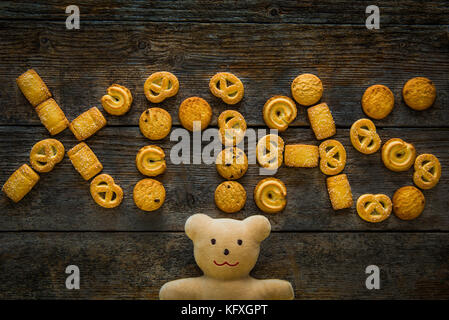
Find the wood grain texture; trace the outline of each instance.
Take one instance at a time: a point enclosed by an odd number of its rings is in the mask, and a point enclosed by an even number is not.
[[[292,23],[301,24],[357,24],[364,25],[368,14],[365,14],[366,7],[374,3],[370,1],[327,0],[321,1],[306,0],[300,1],[289,0],[235,1],[190,0],[186,1],[130,1],[120,0],[111,2],[106,0],[94,1],[79,0],[75,3],[80,7],[81,20],[145,21],[210,22]],[[381,16],[381,25],[400,24],[449,24],[449,10],[444,0],[418,1],[406,0],[394,1],[383,0],[374,2],[379,7]],[[56,0],[38,1],[24,0],[19,7],[16,1],[1,1],[0,6],[0,19],[9,20],[19,19],[36,20],[57,20],[64,21],[68,15],[65,14],[66,4]]]
[[[125,194],[123,203],[115,209],[105,209],[98,206],[90,196],[89,185],[75,170],[66,156],[51,173],[41,174],[41,179],[34,189],[17,205],[1,194],[0,199],[0,230],[78,230],[109,230],[182,231],[186,219],[192,214],[201,212],[216,217],[230,217],[241,218],[260,213],[253,200],[253,189],[259,180],[266,177],[259,175],[259,166],[252,164],[245,176],[239,180],[246,189],[248,197],[246,205],[240,213],[231,215],[220,212],[214,205],[214,190],[224,179],[219,176],[214,165],[200,164],[174,165],[170,158],[170,150],[175,143],[166,138],[160,142],[151,141],[143,137],[137,127],[106,127],[87,141],[104,166],[104,172],[110,174],[123,189]],[[427,202],[425,210],[420,218],[413,221],[401,221],[393,215],[386,221],[378,224],[367,223],[358,217],[355,208],[334,212],[331,207],[326,188],[325,177],[318,168],[292,168],[282,167],[275,176],[286,183],[288,194],[288,203],[284,212],[274,215],[268,215],[274,230],[291,231],[316,230],[424,230],[449,231],[448,200],[449,177],[447,171],[449,164],[449,130],[433,129],[380,129],[379,134],[384,142],[393,137],[398,137],[414,144],[418,153],[434,153],[439,159],[443,168],[441,180],[435,188],[424,191]],[[351,146],[348,129],[338,129],[335,137],[346,147],[348,160],[344,172],[348,175],[355,201],[363,193],[385,193],[391,197],[396,189],[405,185],[412,185],[413,169],[400,173],[390,171],[384,167],[379,151],[372,155],[362,155]],[[164,184],[168,196],[161,209],[152,213],[145,213],[136,207],[132,198],[133,186],[144,177],[135,168],[135,157],[139,149],[146,144],[157,144],[165,150],[167,158],[167,172],[156,178]],[[36,141],[49,137],[44,127],[12,127],[0,127],[0,183],[4,183],[10,174],[23,163],[28,162],[29,152]],[[302,143],[319,145],[310,128],[289,128],[282,136],[286,143]],[[77,143],[68,129],[58,137],[68,150]]]
[[[394,92],[396,104],[393,112],[384,120],[376,121],[377,125],[387,127],[449,127],[449,114],[446,107],[449,103],[449,39],[447,26],[401,26],[386,27],[372,33],[363,26],[335,26],[323,25],[313,26],[290,24],[157,23],[143,22],[85,22],[79,31],[67,31],[62,22],[20,21],[0,21],[0,57],[2,61],[0,65],[2,111],[0,115],[0,125],[37,125],[40,121],[14,82],[15,78],[29,68],[35,68],[44,80],[70,120],[92,105],[101,107],[100,100],[109,85],[117,83],[127,86],[133,92],[134,102],[130,112],[124,117],[110,117],[109,125],[136,125],[141,113],[150,105],[143,93],[143,82],[153,72],[163,70],[171,71],[178,76],[180,83],[179,94],[159,104],[173,114],[174,124],[179,124],[177,113],[180,103],[189,96],[202,96],[213,106],[213,124],[221,112],[229,107],[209,92],[208,83],[211,76],[219,71],[231,71],[241,78],[245,86],[245,95],[242,101],[233,107],[243,113],[249,125],[264,125],[261,110],[267,99],[274,95],[290,95],[291,82],[299,73],[310,72],[316,74],[322,79],[324,86],[323,101],[329,104],[338,126],[348,127],[363,114],[360,102],[362,94],[368,86],[379,83],[386,85]],[[402,102],[401,91],[405,81],[416,76],[426,76],[434,81],[438,96],[434,107],[422,112],[411,110]],[[307,126],[305,108],[300,107],[297,119],[291,126]]]
[[[194,261],[191,241],[182,233],[1,233],[0,268],[0,298],[124,299],[157,299],[159,289],[165,282],[184,277],[199,276],[201,272]],[[322,234],[310,233],[273,233],[262,244],[260,257],[252,274],[257,278],[278,278],[292,282],[296,299],[449,299],[449,234],[375,233]],[[380,267],[381,290],[367,290],[365,286],[365,268],[372,263]],[[80,268],[80,290],[66,290],[65,285],[65,268],[72,263]]]

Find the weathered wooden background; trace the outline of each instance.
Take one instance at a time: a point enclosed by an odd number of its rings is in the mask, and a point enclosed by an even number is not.
[[[449,154],[449,8],[446,1],[377,1],[381,14],[381,30],[366,30],[365,25],[367,1],[222,1],[194,1],[77,1],[81,14],[81,30],[65,30],[65,6],[58,1],[1,1],[0,7],[0,184],[4,182],[15,169],[28,161],[29,151],[35,142],[50,136],[16,85],[14,79],[28,68],[35,68],[44,80],[70,120],[91,106],[101,107],[100,99],[109,85],[117,82],[130,88],[135,99],[131,111],[123,117],[106,116],[109,125],[87,141],[104,165],[104,172],[111,174],[124,189],[125,199],[120,207],[110,210],[98,207],[90,197],[89,186],[73,168],[67,157],[51,173],[41,174],[41,181],[20,203],[14,204],[2,194],[0,201],[0,298],[95,298],[154,299],[165,281],[201,274],[193,259],[192,245],[182,230],[187,216],[201,211],[215,217],[226,217],[214,206],[213,191],[222,180],[212,165],[173,165],[169,159],[167,172],[158,179],[164,183],[167,193],[166,204],[157,212],[145,213],[137,209],[132,200],[132,188],[142,177],[133,164],[139,147],[152,143],[141,135],[138,128],[138,116],[150,105],[143,95],[143,83],[150,73],[164,69],[176,73],[180,82],[180,94],[161,103],[172,115],[175,128],[179,127],[177,110],[181,100],[193,95],[201,96],[211,103],[214,112],[213,127],[220,112],[228,108],[241,111],[251,128],[264,128],[261,110],[265,101],[274,94],[290,95],[290,83],[299,73],[312,72],[321,78],[325,88],[322,101],[329,103],[337,125],[337,139],[343,143],[348,153],[347,172],[355,199],[363,193],[385,193],[391,196],[398,187],[412,184],[412,172],[394,173],[384,168],[379,153],[368,156],[357,153],[350,144],[348,132],[352,122],[364,116],[360,106],[360,98],[367,86],[377,83],[388,85],[395,95],[395,109],[385,120],[375,121],[382,140],[399,137],[414,144],[419,153],[433,153],[441,160],[443,171],[439,186],[424,192],[427,202],[423,215],[410,223],[393,216],[381,224],[369,224],[359,218],[354,208],[337,212],[332,211],[325,187],[325,176],[317,169],[281,168],[276,176],[284,181],[288,190],[288,204],[284,212],[269,217],[274,232],[263,244],[260,258],[253,273],[260,278],[277,277],[291,281],[298,299],[366,298],[381,299],[449,299]],[[416,112],[404,105],[400,90],[407,79],[424,75],[434,81],[438,94],[435,105],[427,111]],[[209,78],[218,71],[230,71],[239,76],[245,85],[245,97],[241,103],[229,108],[207,90]],[[300,106],[296,122],[282,135],[287,143],[309,143],[319,145],[310,129],[304,108]],[[260,213],[252,200],[252,191],[259,178],[257,165],[251,165],[247,174],[240,180],[249,195],[245,209],[232,217],[241,218]],[[381,290],[365,289],[365,267],[376,263],[381,269]],[[81,269],[81,290],[65,289],[65,266],[76,264]],[[57,137],[69,150],[77,141],[67,129]],[[156,143],[168,153],[173,143],[167,138]]]

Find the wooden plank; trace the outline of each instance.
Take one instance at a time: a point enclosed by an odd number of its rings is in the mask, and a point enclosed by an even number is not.
[[[104,172],[111,174],[122,187],[125,194],[123,203],[117,209],[104,209],[95,204],[89,193],[89,186],[74,169],[67,157],[51,172],[43,175],[41,181],[20,203],[15,204],[4,196],[0,195],[0,230],[16,231],[21,230],[114,230],[181,231],[188,216],[200,212],[209,214],[215,217],[231,217],[241,218],[260,213],[253,200],[253,189],[259,180],[267,176],[260,176],[257,164],[250,165],[248,172],[240,181],[247,191],[248,199],[245,207],[240,213],[231,215],[220,212],[215,206],[213,198],[215,187],[224,180],[217,173],[214,165],[174,165],[170,159],[170,150],[176,142],[170,142],[168,138],[156,143],[144,138],[136,127],[106,127],[87,141],[104,165]],[[449,131],[438,129],[380,129],[379,134],[384,142],[393,137],[399,137],[414,144],[418,153],[434,153],[440,160],[444,171],[439,184],[433,189],[424,191],[427,202],[425,210],[420,218],[413,221],[401,221],[393,215],[383,223],[373,224],[361,221],[354,208],[337,212],[332,211],[325,184],[325,177],[318,168],[308,169],[282,167],[276,176],[286,183],[288,191],[288,203],[285,211],[276,215],[268,215],[274,230],[290,231],[317,230],[428,230],[449,230],[448,200],[449,176],[446,171],[449,166]],[[413,169],[402,173],[391,172],[383,166],[379,152],[373,155],[362,155],[351,146],[347,129],[338,129],[336,137],[347,149],[348,161],[344,172],[348,174],[355,200],[363,193],[385,193],[391,197],[398,187],[412,184]],[[158,178],[164,185],[167,191],[166,201],[159,211],[146,214],[136,207],[132,199],[132,191],[135,184],[144,177],[135,168],[135,156],[140,147],[153,143],[161,146],[166,152],[168,163],[168,171]],[[49,137],[44,127],[12,127],[0,127],[0,183],[4,183],[10,174],[23,163],[28,162],[29,152],[36,141]],[[319,144],[309,128],[291,128],[281,135],[287,143]],[[77,143],[70,131],[66,130],[58,137],[64,144],[67,150]]]
[[[0,253],[0,298],[91,299],[157,299],[159,289],[165,282],[184,277],[199,276],[201,272],[194,262],[191,241],[182,233],[0,233],[1,248]],[[273,233],[262,245],[260,257],[252,274],[257,278],[279,278],[291,281],[297,299],[449,299],[449,234],[377,233]],[[380,268],[381,289],[368,291],[365,286],[365,267],[374,264]],[[72,263],[80,268],[80,290],[66,290],[65,285],[65,268]]]
[[[143,94],[143,83],[151,72],[166,70],[174,72],[180,80],[180,93],[160,104],[172,114],[175,124],[180,124],[176,113],[180,104],[186,97],[198,95],[210,102],[213,108],[213,124],[221,111],[230,108],[209,92],[208,83],[211,76],[219,71],[230,71],[238,75],[245,84],[245,96],[242,102],[233,107],[241,111],[250,125],[264,125],[261,111],[266,100],[276,94],[290,95],[290,84],[299,73],[310,72],[317,74],[322,80],[325,88],[322,101],[327,102],[331,108],[338,126],[348,127],[363,114],[360,104],[361,95],[368,86],[378,83],[387,85],[395,94],[396,106],[391,115],[375,124],[387,127],[449,127],[449,115],[445,108],[449,103],[449,40],[446,26],[428,26],[386,27],[372,33],[363,26],[342,25],[338,26],[323,25],[313,26],[289,24],[156,23],[138,22],[86,22],[79,31],[67,31],[62,22],[20,21],[1,21],[0,66],[2,109],[0,116],[0,125],[39,125],[38,118],[15,84],[15,78],[30,67],[35,68],[46,82],[58,102],[71,120],[92,105],[100,106],[99,102],[107,87],[116,82],[130,87],[135,99],[131,111],[124,117],[109,117],[109,125],[136,125],[140,114],[150,105]],[[416,76],[426,76],[433,80],[437,88],[438,96],[435,105],[427,111],[419,112],[411,110],[402,102],[401,91],[406,80]],[[298,117],[292,126],[304,126],[308,124],[304,108],[300,106]]]
[[[342,24],[357,24],[364,25],[367,15],[365,13],[366,7],[373,4],[369,1],[327,0],[317,2],[312,0],[300,1],[286,0],[264,1],[222,1],[218,2],[209,0],[193,1],[126,1],[122,0],[111,2],[106,0],[96,1],[81,0],[76,2],[80,9],[81,20],[146,21],[173,21],[184,22],[188,21],[203,22],[241,22],[319,24],[327,23]],[[449,24],[449,12],[446,1],[436,0],[422,2],[409,0],[391,1],[382,0],[375,3],[380,9],[382,25],[399,24]],[[50,20],[57,20],[64,21],[68,15],[64,14],[66,5],[57,0],[49,1],[37,1],[26,0],[17,5],[16,1],[1,1],[0,6],[0,19],[9,20],[17,19]]]

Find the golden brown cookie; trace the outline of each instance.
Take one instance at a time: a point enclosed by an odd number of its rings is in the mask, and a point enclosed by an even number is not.
[[[274,178],[270,177],[262,180],[257,184],[254,190],[254,198],[255,202],[259,209],[266,213],[276,213],[281,211],[285,208],[287,201],[287,190],[285,184],[281,180]]]
[[[34,107],[47,100],[52,96],[47,86],[36,72],[32,68],[21,75],[16,79],[16,83],[24,95],[31,104]]]
[[[69,122],[66,117],[64,113],[54,99],[48,99],[40,104],[36,107],[36,111],[39,117],[42,124],[44,125],[51,135],[55,135],[59,133],[69,126]]]
[[[339,173],[344,169],[346,162],[346,152],[344,147],[339,141],[330,139],[325,141],[321,143],[319,147],[320,163],[320,169],[324,174],[329,175],[335,175]]]
[[[166,194],[164,186],[159,181],[152,179],[148,178],[139,181],[135,186],[133,192],[133,197],[134,201],[138,208],[145,211],[154,211],[160,208],[164,202]]]
[[[105,111],[112,115],[116,115],[119,116],[124,114],[129,111],[132,103],[133,99],[132,95],[129,89],[125,87],[118,84],[112,84],[107,90],[107,95],[104,95],[101,100],[102,105]]]
[[[291,167],[295,167],[312,168],[318,166],[319,154],[318,147],[313,145],[297,144],[291,144],[285,146],[284,162],[286,166]]]
[[[436,98],[436,89],[432,81],[427,78],[423,77],[416,77],[407,81],[402,90],[403,98],[406,104],[411,108],[419,111],[427,109],[432,106]]]
[[[179,82],[176,76],[169,72],[157,72],[150,75],[145,82],[144,87],[144,92],[147,99],[151,102],[155,103],[159,103],[168,98],[176,95],[179,89]]]
[[[372,118],[377,120],[382,119],[389,115],[393,109],[394,105],[394,96],[390,89],[383,85],[374,85],[368,88],[367,88],[362,97],[362,108],[366,115]]]
[[[115,183],[113,178],[107,174],[100,174],[93,179],[90,185],[90,192],[92,197],[97,204],[105,208],[113,208],[119,206],[123,199],[123,191],[121,187]]]
[[[368,119],[358,119],[351,127],[350,132],[350,136],[351,142],[355,149],[364,154],[371,154],[375,152],[380,148],[381,144],[381,140],[379,136],[376,131],[376,127],[372,121]]]
[[[140,130],[144,136],[151,140],[160,140],[166,137],[170,132],[172,124],[172,119],[169,113],[165,110],[161,108],[149,108],[141,114],[139,121],[139,126]]]
[[[374,223],[381,222],[385,220],[390,216],[392,209],[392,203],[390,198],[384,194],[364,194],[358,198],[356,207],[358,214],[363,220]]]
[[[393,201],[393,208],[395,215],[399,218],[403,220],[412,220],[420,216],[425,206],[425,198],[420,190],[413,186],[406,186],[399,189],[394,193],[392,201]]]
[[[441,165],[437,157],[431,154],[421,154],[416,158],[414,166],[414,170],[415,170],[413,178],[414,183],[421,189],[430,189],[434,187],[438,183],[441,176]]]
[[[278,168],[282,165],[283,161],[284,141],[280,136],[274,134],[270,134],[265,136],[259,140],[256,147],[257,155],[257,159],[260,166],[270,170],[274,170]]]
[[[268,127],[272,129],[276,129],[282,132],[286,130],[291,122],[296,118],[297,114],[297,109],[295,104],[293,100],[288,97],[284,96],[274,96],[267,101],[264,106],[263,111],[263,115],[264,121]]]
[[[85,140],[94,134],[101,129],[106,125],[106,120],[103,115],[97,107],[93,107],[81,114],[70,123],[69,127],[72,132],[79,141]]]
[[[225,181],[218,186],[215,191],[214,199],[216,204],[219,209],[227,213],[234,213],[239,211],[245,206],[247,196],[244,187],[239,183],[235,181]]]
[[[382,160],[385,166],[389,169],[396,172],[407,171],[413,164],[415,160],[416,156],[416,152],[414,146],[398,138],[394,138],[389,140],[383,145],[382,150]]]
[[[39,179],[39,175],[32,170],[27,164],[24,164],[14,172],[8,179],[3,186],[2,190],[11,200],[15,202],[19,202],[35,185]]]
[[[227,148],[222,150],[217,157],[216,162],[216,168],[218,173],[224,178],[228,180],[235,180],[241,178],[246,172],[248,168],[248,160],[246,155],[244,151],[235,147]]]
[[[165,153],[164,153],[163,149],[157,146],[153,145],[142,147],[139,151],[136,156],[136,165],[139,171],[143,174],[147,176],[153,177],[163,173],[166,169]]]
[[[301,74],[292,81],[291,87],[291,91],[294,99],[300,104],[306,106],[310,106],[316,103],[321,99],[323,91],[323,86],[321,80],[316,76],[312,74]]]
[[[184,100],[181,104],[179,110],[179,118],[181,123],[183,127],[190,131],[194,131],[194,126],[194,122],[199,122],[199,127],[195,129],[196,130],[204,130],[209,124],[211,120],[212,114],[212,110],[209,104],[203,99],[199,97],[191,97]]]
[[[86,143],[83,142],[78,144],[68,151],[67,154],[71,161],[74,167],[81,175],[85,180],[88,180],[96,175],[104,168],[94,153],[89,147]]]
[[[30,155],[30,162],[32,166],[36,171],[41,172],[48,172],[52,170],[57,163],[61,162],[64,156],[65,151],[64,147],[62,143],[55,139],[46,139],[38,142],[33,146]]]
[[[336,134],[336,128],[335,123],[329,108],[326,103],[322,103],[315,106],[311,107],[307,109],[309,119],[312,129],[315,133],[316,139],[320,140],[328,138]]]
[[[243,84],[240,79],[233,74],[225,72],[221,72],[214,75],[211,79],[209,85],[210,90],[214,96],[222,99],[226,103],[231,105],[240,102],[243,97],[244,93],[244,88]]]
[[[223,145],[230,146],[238,144],[242,141],[244,137],[246,132],[247,126],[246,122],[242,114],[234,110],[226,110],[221,113],[218,119],[219,134]]]
[[[346,174],[340,174],[340,175],[329,177],[327,179],[327,186],[328,192],[332,206],[334,210],[338,210],[352,207],[353,203],[351,188],[348,180]]]

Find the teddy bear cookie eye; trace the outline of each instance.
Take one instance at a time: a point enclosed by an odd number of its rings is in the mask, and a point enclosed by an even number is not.
[[[214,245],[215,245],[216,241],[216,239],[211,239],[211,244]]]
[[[240,238],[239,240],[237,240],[238,245],[241,246],[243,242]]]

